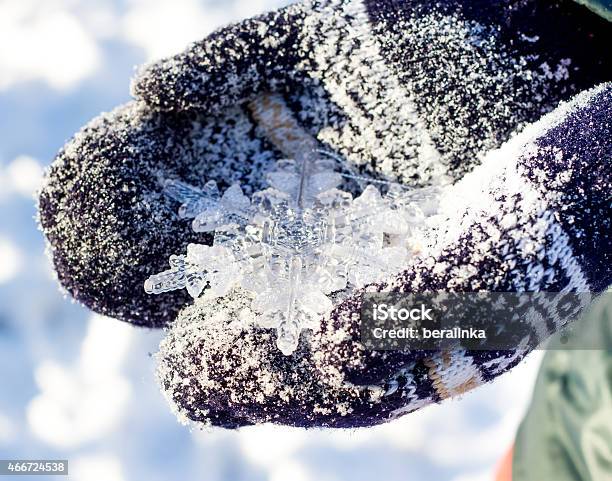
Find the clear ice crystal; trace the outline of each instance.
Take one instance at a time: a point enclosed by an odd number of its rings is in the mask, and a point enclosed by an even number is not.
[[[174,290],[185,288],[192,297],[197,298],[206,286],[210,287],[210,295],[214,297],[221,297],[227,294],[240,279],[241,271],[231,251],[225,247],[217,245],[209,246],[197,244],[188,244],[186,256],[178,256],[174,255],[170,257],[170,269],[161,273],[149,277],[145,283],[145,292],[157,294]]]
[[[178,213],[181,218],[193,218],[198,214],[208,209],[217,205],[220,197],[220,194],[216,182],[212,181],[207,182],[202,190],[177,180],[167,180],[164,184],[164,193],[171,198],[181,203]]]
[[[408,191],[399,185],[389,183],[388,191],[384,196],[374,185],[368,185],[357,198],[338,188],[344,177],[334,170],[334,161],[311,154],[311,158],[278,160],[275,170],[267,175],[268,188],[246,197],[238,184],[232,185],[221,195],[215,182],[211,181],[200,189],[175,180],[165,182],[164,189],[168,196],[181,203],[178,214],[182,218],[193,218],[193,229],[197,232],[214,232],[214,245],[189,244],[186,256],[171,256],[169,270],[150,277],[145,283],[146,292],[155,294],[184,288],[196,299],[207,287],[207,295],[220,298],[234,289],[243,289],[253,298],[251,307],[260,327],[276,329],[278,347],[284,355],[290,355],[297,349],[302,329],[318,329],[321,319],[332,311],[332,302],[328,295],[350,288],[359,288],[400,271],[411,255],[409,239],[416,229],[421,229],[427,217],[435,212],[435,192]]]

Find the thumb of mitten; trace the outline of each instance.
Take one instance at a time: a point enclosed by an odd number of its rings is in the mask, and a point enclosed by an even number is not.
[[[131,89],[134,96],[151,106],[163,110],[177,110],[196,109],[216,113],[243,100],[247,100],[261,90],[275,90],[296,61],[299,30],[305,16],[305,6],[300,3],[242,21],[217,30],[201,41],[195,43],[182,53],[146,66],[139,71],[132,83]]]

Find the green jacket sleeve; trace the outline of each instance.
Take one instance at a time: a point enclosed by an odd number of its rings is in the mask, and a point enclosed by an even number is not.
[[[612,0],[574,0],[586,6],[603,17],[609,21],[612,21]]]
[[[585,336],[598,338],[598,347],[609,347],[605,349],[588,349],[578,350],[567,347],[563,349],[551,349],[546,353],[539,373],[530,407],[517,433],[513,459],[513,481],[607,481],[612,480],[612,348],[612,294],[606,293],[579,325],[581,332],[576,335],[581,338],[577,342],[580,347],[589,347],[591,342],[583,340]]]

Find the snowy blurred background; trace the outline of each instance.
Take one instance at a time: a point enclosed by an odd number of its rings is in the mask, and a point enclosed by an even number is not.
[[[189,480],[351,481],[393,480],[490,481],[496,462],[510,444],[529,397],[539,358],[538,352],[520,367],[494,383],[444,405],[431,407],[382,427],[347,432],[311,431],[265,426],[235,431],[191,431],[177,423],[154,382],[152,354],[163,333],[133,327],[91,313],[62,296],[53,278],[41,235],[36,228],[33,196],[44,169],[64,142],[90,118],[127,100],[129,80],[137,64],[177,52],[219,25],[288,3],[279,0],[0,0],[0,459],[46,458],[69,459],[70,479],[82,481]]]

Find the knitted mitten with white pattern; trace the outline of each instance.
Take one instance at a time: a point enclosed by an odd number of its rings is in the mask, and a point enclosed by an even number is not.
[[[521,319],[528,333],[524,344],[505,350],[461,350],[434,352],[418,350],[372,350],[365,347],[361,337],[362,289],[339,301],[319,331],[303,337],[298,350],[287,358],[275,347],[275,334],[267,329],[245,330],[233,323],[250,304],[249,299],[237,292],[212,302],[199,299],[181,312],[161,346],[158,372],[167,396],[184,418],[224,426],[269,422],[305,426],[355,427],[381,423],[430,404],[465,392],[491,380],[519,363],[537,343],[572,319],[559,312],[539,324],[538,319]],[[441,193],[439,217],[426,236],[424,253],[413,258],[402,273],[368,287],[369,291],[404,293],[445,291],[464,292],[600,292],[612,283],[610,264],[612,254],[610,192],[612,185],[612,87],[609,83],[578,95],[572,102],[563,105],[489,155],[473,171]]]
[[[310,138],[343,156],[348,172],[415,186],[444,184],[439,225],[429,235],[424,253],[376,289],[408,292],[431,290],[488,291],[546,290],[601,291],[610,283],[610,85],[604,85],[580,96],[495,153],[487,155],[518,130],[575,93],[609,79],[604,50],[610,39],[610,27],[599,17],[569,1],[351,1],[304,2],[220,30],[183,53],[143,69],[132,88],[138,100],[92,122],[71,141],[56,159],[40,197],[41,220],[61,283],[77,299],[95,310],[139,325],[167,326],[187,300],[181,291],[148,297],[141,288],[147,276],[162,270],[170,255],[184,250],[188,242],[208,243],[175,215],[177,205],[161,193],[160,179],[175,178],[200,186],[213,178],[223,187],[240,180],[247,194],[264,187],[264,174],[275,160],[293,154],[291,138]],[[160,349],[160,378],[169,398],[188,419],[229,427],[268,421],[297,425],[357,426],[375,424],[485,383],[519,362],[527,351],[459,352],[425,357],[425,353],[367,351],[361,343],[355,314],[360,308],[358,291],[338,302],[320,330],[304,337],[297,352],[286,358],[274,347],[274,333],[263,329],[245,332],[226,325],[248,302],[235,293],[210,303],[200,300],[182,311]],[[266,92],[278,93],[281,105],[270,102]]]

